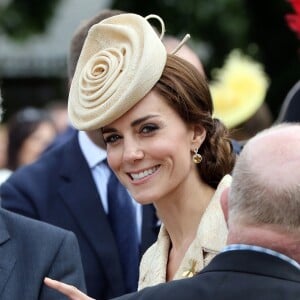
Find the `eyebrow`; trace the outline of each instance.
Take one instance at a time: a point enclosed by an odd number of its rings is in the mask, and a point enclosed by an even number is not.
[[[147,116],[137,119],[130,123],[131,127],[134,127],[140,124],[149,119],[154,117],[158,117],[158,115],[147,115]],[[101,131],[103,132],[101,133],[107,133],[114,132],[118,131],[114,128],[110,127],[103,127]]]

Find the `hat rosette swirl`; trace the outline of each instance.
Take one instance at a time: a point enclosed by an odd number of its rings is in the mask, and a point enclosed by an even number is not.
[[[166,63],[167,54],[164,46],[159,37],[146,18],[133,14],[122,14],[105,19],[91,27],[81,52],[70,88],[68,104],[69,117],[74,127],[80,130],[91,130],[98,129],[117,119],[129,110],[149,92],[160,78]],[[162,32],[164,29],[164,24],[158,16],[150,16],[151,17],[158,18],[162,25]]]

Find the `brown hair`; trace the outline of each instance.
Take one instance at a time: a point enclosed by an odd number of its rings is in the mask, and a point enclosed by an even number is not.
[[[198,151],[202,156],[203,160],[198,166],[199,173],[202,179],[215,189],[223,176],[231,172],[234,166],[235,158],[229,138],[227,128],[217,119],[212,118],[213,109],[213,105],[208,85],[205,78],[197,71],[195,67],[185,60],[177,56],[168,54],[166,65],[162,75],[155,87],[155,90],[166,99],[170,105],[187,124],[198,124],[204,127],[207,133],[205,140]]]

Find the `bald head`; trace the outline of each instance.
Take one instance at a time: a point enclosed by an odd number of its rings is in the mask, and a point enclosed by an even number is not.
[[[202,64],[198,56],[190,47],[185,44],[176,52],[176,55],[186,60],[190,63],[203,75],[205,75],[204,69]],[[181,41],[176,38],[172,36],[166,36],[163,38],[163,42],[165,46],[168,53],[171,53],[178,45]]]
[[[237,161],[233,174],[233,181],[229,197],[229,222],[239,222],[249,224],[264,224],[280,226],[286,229],[300,230],[300,153],[300,124],[282,124],[263,131],[250,140],[245,146],[240,156]]]
[[[280,125],[269,130],[264,131],[260,134],[259,134],[248,143],[245,148],[245,152],[243,156],[247,156],[247,159],[251,161],[250,170],[260,178],[264,183],[272,189],[277,188],[275,187],[281,188],[295,185],[299,183],[300,175],[300,125],[288,125]]]

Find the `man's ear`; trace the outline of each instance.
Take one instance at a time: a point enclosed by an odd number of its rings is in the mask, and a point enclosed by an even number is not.
[[[229,187],[228,187],[222,192],[220,202],[223,213],[227,224],[228,224],[228,199],[229,191]]]

